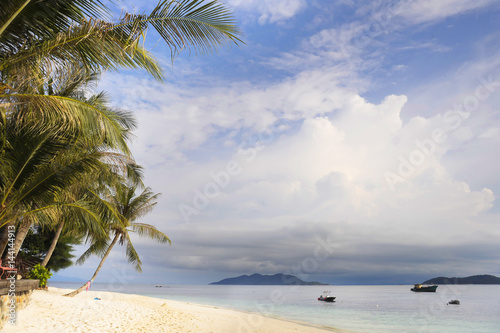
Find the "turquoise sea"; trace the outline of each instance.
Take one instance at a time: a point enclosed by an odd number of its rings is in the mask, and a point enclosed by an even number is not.
[[[246,327],[259,326],[253,313],[258,313],[263,315],[341,329],[356,332],[433,332],[496,333],[500,332],[500,285],[440,285],[435,293],[412,293],[409,285],[385,286],[232,286],[198,285],[164,285],[160,286],[135,284],[121,285],[117,284],[95,283],[91,289],[95,291],[110,291],[136,294],[153,297],[221,307],[249,312]],[[316,299],[324,290],[330,290],[332,295],[337,297],[334,303],[321,302]],[[78,288],[83,283],[52,282],[50,286],[62,288]],[[461,305],[446,305],[452,299],[460,299]]]

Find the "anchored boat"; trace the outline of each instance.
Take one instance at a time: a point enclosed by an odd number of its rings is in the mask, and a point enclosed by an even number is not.
[[[435,292],[438,286],[436,285],[428,286],[424,286],[420,284],[415,284],[413,288],[409,289],[412,291],[417,292]]]
[[[334,302],[336,297],[332,296],[330,296],[330,291],[326,291],[317,299],[320,301],[330,302]]]

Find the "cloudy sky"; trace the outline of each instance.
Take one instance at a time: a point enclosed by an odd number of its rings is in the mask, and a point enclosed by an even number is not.
[[[125,250],[117,246],[95,282],[206,284],[228,277],[246,274],[292,273],[304,279],[337,284],[362,283],[415,283],[437,276],[500,275],[500,204],[495,200],[500,192],[500,5],[496,0],[366,0],[226,0],[238,19],[246,44],[221,49],[219,53],[206,56],[184,53],[171,66],[170,53],[152,32],[148,35],[151,51],[164,65],[167,80],[160,84],[139,70],[105,74],[99,87],[109,92],[115,106],[133,111],[139,123],[133,144],[134,157],[145,169],[147,184],[162,195],[154,212],[142,221],[155,225],[172,239],[172,246],[152,244],[145,239],[133,238],[144,264],[142,275],[126,264]],[[89,279],[99,260],[95,259],[55,274],[54,280]],[[156,1],[124,1],[127,10],[148,11]]]

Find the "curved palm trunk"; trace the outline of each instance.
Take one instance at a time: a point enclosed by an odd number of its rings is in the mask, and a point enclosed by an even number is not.
[[[23,219],[18,228],[17,232],[15,236],[14,249],[14,256],[16,257],[25,239],[32,224],[32,220],[29,218],[23,218]]]
[[[118,239],[120,235],[121,234],[117,233],[114,238],[107,251],[103,257],[100,263],[90,281],[92,283],[100,270],[109,254],[110,254],[111,250],[118,240]],[[76,290],[70,293],[63,295],[66,296],[72,297],[83,291],[87,287],[87,283],[86,282],[83,286]]]
[[[10,226],[14,226],[15,222],[16,221],[12,221],[8,223],[1,228],[0,239],[0,258],[2,258],[4,252],[7,247],[8,243],[8,239],[9,229]]]
[[[50,246],[44,259],[42,263],[41,262],[41,266],[45,267],[47,265],[56,246],[59,238],[64,226],[64,219],[59,225],[55,235]]]

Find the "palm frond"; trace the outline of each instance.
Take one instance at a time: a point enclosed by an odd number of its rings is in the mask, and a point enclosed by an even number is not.
[[[15,94],[11,95],[0,95],[0,98],[8,98],[11,100],[15,100],[19,103],[29,105],[29,109],[24,112],[12,112],[9,115],[14,122],[28,124],[32,130],[44,131],[73,132],[78,131],[79,139],[94,140],[98,139],[101,143],[105,142],[111,148],[118,149],[125,153],[129,153],[128,146],[126,141],[129,131],[135,126],[135,122],[130,112],[118,110],[113,111],[106,109],[103,105],[92,100],[87,101],[63,96],[31,94]]]
[[[152,25],[171,49],[173,59],[182,50],[186,48],[192,48],[201,53],[208,53],[214,51],[219,47],[231,43],[243,43],[239,37],[241,33],[231,13],[225,5],[218,1],[190,0],[161,0],[149,15],[138,15],[126,14],[117,25],[115,29],[119,29],[130,35],[138,35],[147,29],[148,24]]]
[[[125,67],[132,68],[143,68],[156,78],[161,79],[162,71],[154,57],[139,43],[138,37],[131,39],[131,35],[125,35],[123,30],[115,29],[115,24],[100,20],[86,19],[51,38],[33,40],[21,50],[6,57],[0,63],[0,70],[11,76],[16,73],[23,73],[23,77],[28,78],[29,71],[37,71],[40,65],[44,72],[50,72],[57,66],[81,66],[89,72],[99,72],[103,69],[112,70]]]
[[[8,73],[12,76],[19,72],[24,72],[23,77],[33,77],[27,71],[41,67],[48,71],[55,66],[80,65],[90,72],[97,72],[103,69],[112,70],[124,67],[145,69],[156,78],[162,80],[162,71],[155,59],[143,46],[141,42],[145,37],[149,24],[155,28],[170,48],[174,59],[182,49],[193,49],[200,53],[212,52],[224,45],[243,43],[238,36],[241,34],[231,13],[224,5],[217,1],[191,0],[164,0],[159,3],[150,14],[132,14],[126,13],[115,23],[97,19],[78,20],[79,24],[71,26],[55,35],[42,38],[33,38],[19,50],[1,57],[0,70]]]
[[[59,222],[62,217],[68,222],[67,226],[72,228],[73,231],[79,231],[81,235],[88,233],[93,235],[94,238],[106,238],[105,222],[100,214],[98,214],[92,203],[84,200],[79,200],[75,202],[58,202],[38,208],[26,211],[19,215],[18,218],[28,217],[33,219],[37,225],[44,227],[53,225]]]
[[[86,16],[106,18],[109,11],[105,5],[99,0],[59,0],[55,1],[47,0],[2,0],[0,4],[0,54],[4,54],[7,52],[14,52],[24,45],[27,39],[36,36],[43,38],[49,38],[61,31],[67,30],[73,22],[78,22]]]
[[[153,210],[154,206],[157,204],[157,200],[161,194],[154,194],[151,189],[152,188],[147,187],[143,192],[138,195],[134,197],[130,197],[128,201],[128,207],[127,212],[124,212],[124,216],[126,216],[130,221],[134,221],[144,216]],[[135,188],[129,188],[128,195],[135,194]]]
[[[96,255],[100,257],[101,257],[105,254],[109,247],[110,243],[110,242],[109,238],[105,239],[99,239],[91,243],[88,249],[77,259],[76,264],[82,264],[92,255]]]
[[[83,176],[103,168],[103,164],[99,161],[100,151],[86,151],[77,146],[68,146],[57,140],[51,140],[47,135],[41,136],[36,140],[25,131],[20,133],[26,136],[17,136],[16,140],[12,140],[12,149],[9,153],[9,178],[4,180],[1,201],[3,208],[0,212],[0,221],[8,215],[17,211],[20,204],[41,208],[53,203],[60,193],[82,179]]]
[[[145,236],[150,239],[154,240],[160,243],[167,243],[171,244],[171,240],[167,236],[152,225],[141,223],[131,223],[130,228],[140,236]]]
[[[134,264],[134,268],[139,272],[142,272],[142,263],[137,252],[134,247],[130,239],[129,235],[126,233],[121,237],[124,237],[124,241],[126,245],[126,253],[129,264],[130,263]]]

